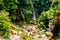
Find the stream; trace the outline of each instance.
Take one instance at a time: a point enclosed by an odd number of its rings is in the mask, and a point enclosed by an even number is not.
[[[41,35],[43,36],[39,38],[39,35],[40,33],[46,31],[44,30],[40,31],[37,27],[37,25],[30,25],[26,26],[23,26],[23,30],[29,34],[27,35],[29,35],[33,36],[34,40],[47,40],[49,39],[45,36],[47,35]],[[21,40],[21,38],[17,35],[12,35],[8,38],[10,39],[6,39],[2,38],[0,40]]]

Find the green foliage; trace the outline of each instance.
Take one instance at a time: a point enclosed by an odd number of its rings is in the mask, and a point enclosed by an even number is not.
[[[32,12],[30,8],[32,7],[29,8],[26,8],[24,9],[24,13],[26,21],[30,21],[32,18]]]
[[[24,32],[20,35],[23,40],[29,40],[28,37],[27,33],[25,32]],[[24,35],[24,36],[23,37],[23,35]]]
[[[22,40],[33,40],[35,39],[31,36],[27,36],[29,35],[27,33],[23,31],[21,35],[20,33],[20,38],[21,36]]]
[[[10,19],[8,15],[10,14],[4,10],[3,10],[1,11],[0,12],[0,35],[7,38],[7,36],[8,38],[10,34],[9,33],[9,28],[12,27],[12,22],[11,24]]]
[[[41,22],[38,24],[39,29],[40,27],[44,29],[44,28],[48,27],[49,20],[50,21],[53,17],[54,11],[51,9],[45,12],[42,12],[39,18],[37,19]]]
[[[18,5],[18,1],[16,0],[0,0],[0,10],[4,10],[2,9],[9,11],[11,17],[12,15],[13,17],[10,18],[14,20],[16,19],[16,11],[18,8],[17,3]],[[14,15],[15,16],[13,16],[13,15]]]
[[[41,29],[45,29],[46,28],[44,24],[44,22],[40,22],[38,25],[38,28]]]
[[[2,9],[9,10],[13,9],[14,10],[15,9],[16,11],[17,7],[16,3],[18,3],[17,0],[0,0],[0,3],[1,7],[0,8]]]
[[[18,14],[17,17],[18,15],[17,19],[21,21],[22,20],[24,20],[25,17],[25,21],[30,21],[32,18],[32,10],[31,5],[31,1],[27,0],[17,0],[19,1],[18,6],[19,9],[17,10],[19,10],[17,14]],[[22,14],[23,14],[23,15],[22,16]],[[24,15],[24,18],[23,17]]]
[[[53,17],[53,15],[60,12],[60,7],[59,9],[60,5],[60,1],[58,0],[53,1],[53,0],[52,1],[51,8],[47,11],[43,11],[38,19],[39,19],[40,23],[38,25],[39,29],[40,27],[44,28],[42,27],[48,27],[49,20],[50,21]]]
[[[60,5],[60,1],[58,0],[54,2],[52,2],[53,4],[52,3],[52,8],[56,13],[60,12],[60,7],[59,9]]]
[[[31,36],[30,35],[30,40],[34,40],[35,39]]]
[[[0,10],[4,9],[8,11],[9,11],[11,19],[13,20],[17,20],[16,19],[20,21],[24,18],[22,17],[21,13],[22,11],[22,15],[23,13],[26,21],[30,21],[32,18],[32,5],[34,5],[36,13],[37,15],[39,10],[39,13],[44,10],[48,10],[50,8],[51,2],[50,0],[41,0],[43,1],[39,0],[35,1],[36,0],[0,0]]]
[[[42,11],[46,11],[50,9],[52,1],[51,3],[51,0],[37,0],[34,2],[34,6],[37,12],[37,13],[41,13]]]

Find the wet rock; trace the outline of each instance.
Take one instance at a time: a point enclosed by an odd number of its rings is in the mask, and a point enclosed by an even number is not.
[[[31,29],[33,27],[31,26],[23,26],[26,31],[27,29],[27,31]]]
[[[33,38],[36,40],[48,40],[48,39],[45,35],[41,35],[43,36],[39,38],[37,37]]]
[[[51,21],[48,25],[49,26],[49,30],[52,31],[54,28],[54,26]]]
[[[10,40],[8,39],[1,37],[0,36],[0,40]]]
[[[48,38],[47,37],[43,37],[39,40],[48,40]]]
[[[14,34],[18,35],[20,33],[16,30],[10,29],[10,31],[14,36]]]
[[[20,40],[20,37],[17,35],[11,35],[9,39],[10,40]]]
[[[32,36],[35,36],[39,34],[38,30],[35,29],[31,29],[30,32]]]
[[[34,36],[38,35],[40,31],[39,30],[37,27],[37,25],[31,25],[29,26],[24,26],[24,31],[28,33],[30,35]]]
[[[51,40],[53,36],[53,33],[51,32],[46,32],[46,35],[49,40]]]

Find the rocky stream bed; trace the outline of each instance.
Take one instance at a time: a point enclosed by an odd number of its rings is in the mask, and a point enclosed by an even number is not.
[[[41,35],[41,37],[39,37],[41,32],[45,31],[44,30],[40,31],[37,27],[37,25],[30,25],[28,26],[23,26],[23,30],[27,33],[29,33],[26,35],[32,35],[34,39],[35,40],[48,40],[48,39],[45,34]],[[1,38],[0,36],[0,40],[21,40],[21,38],[16,34],[12,35],[9,35],[11,36],[7,39]],[[20,31],[20,33],[21,33],[21,32]]]

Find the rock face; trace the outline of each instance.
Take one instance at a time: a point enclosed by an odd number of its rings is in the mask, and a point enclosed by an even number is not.
[[[54,15],[52,20],[50,21],[49,26],[50,31],[53,33],[53,39],[57,37],[58,39],[60,36],[60,13],[58,13]]]
[[[19,36],[15,35],[11,35],[9,39],[10,40],[20,40]]]
[[[24,26],[24,31],[27,31],[30,35],[34,36],[39,34],[39,28],[38,30],[37,25],[34,25],[30,26]]]
[[[49,30],[52,31],[54,29],[54,25],[51,24],[53,23],[49,23],[48,26],[49,26]]]

